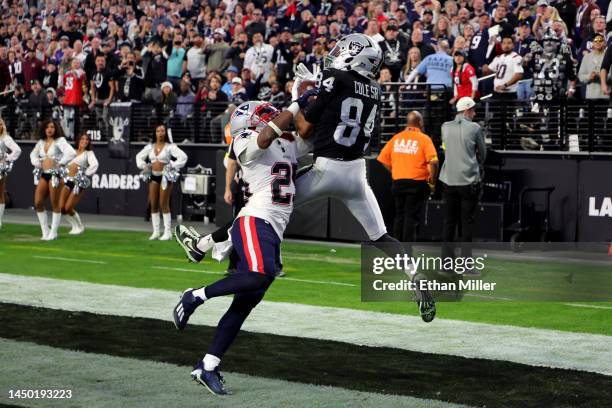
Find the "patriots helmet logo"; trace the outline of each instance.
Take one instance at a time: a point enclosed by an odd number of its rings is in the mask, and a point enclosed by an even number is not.
[[[365,47],[364,45],[356,41],[351,41],[348,46],[348,50],[351,56],[355,56],[359,54]]]

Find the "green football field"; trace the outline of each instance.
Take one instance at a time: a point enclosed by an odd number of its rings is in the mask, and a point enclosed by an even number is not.
[[[180,247],[173,241],[148,241],[146,233],[138,232],[87,230],[84,236],[74,237],[67,235],[65,229],[61,229],[61,238],[53,242],[41,242],[39,227],[5,223],[0,234],[0,273],[33,276],[144,288],[151,288],[181,291],[186,288],[205,285],[222,277],[226,266],[208,258],[198,265],[188,263]],[[326,306],[400,314],[416,315],[416,305],[406,302],[361,302],[360,281],[360,249],[356,247],[313,244],[299,242],[285,242],[282,246],[284,269],[288,276],[276,280],[266,295],[266,300],[318,306]],[[597,334],[612,335],[612,303],[600,302],[581,302],[579,306],[560,302],[480,301],[476,302],[442,302],[438,304],[438,318]],[[540,269],[559,270],[577,267],[560,262],[499,260],[491,260],[494,266],[508,272],[507,277],[530,276],[527,272]]]

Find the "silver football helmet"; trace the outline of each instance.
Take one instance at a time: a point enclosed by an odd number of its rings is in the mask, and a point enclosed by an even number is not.
[[[232,138],[237,137],[242,132],[248,129],[259,131],[266,127],[268,122],[274,119],[281,112],[269,102],[257,101],[249,101],[241,104],[235,109],[230,118],[230,131]]]
[[[383,52],[377,43],[370,37],[366,35],[358,33],[354,33],[345,36],[340,39],[335,46],[329,53],[324,62],[324,68],[334,68],[345,71],[352,70],[370,79],[376,79],[377,76],[383,62]]]

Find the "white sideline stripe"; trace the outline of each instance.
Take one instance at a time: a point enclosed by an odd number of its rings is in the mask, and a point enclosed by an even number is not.
[[[608,306],[590,305],[580,304],[568,303],[564,303],[565,306],[576,307],[583,308],[602,309],[608,310],[612,310],[612,306]]]
[[[89,263],[92,264],[107,264],[106,262],[102,261],[87,260],[75,258],[58,257],[48,256],[40,256],[34,255],[33,258],[51,260],[55,260],[71,262]]]
[[[333,285],[354,287],[358,285],[352,284],[339,282],[329,281],[324,281],[312,280],[293,278],[282,277],[277,279],[277,282],[288,281],[292,281],[317,284]],[[160,266],[152,266],[153,269],[165,270],[182,271],[186,272],[208,274],[223,275],[225,272],[220,272],[201,270],[185,268],[168,267]]]
[[[530,365],[574,369],[612,375],[612,336],[459,321],[438,319],[427,325],[418,317],[347,309],[263,301],[248,318],[243,328],[248,331],[337,341],[376,347],[388,347],[426,353],[508,361]],[[0,273],[0,301],[58,309],[112,315],[143,317],[169,321],[179,293],[156,289],[143,289]],[[231,302],[230,296],[208,300],[190,319],[190,324],[215,326]],[[417,307],[413,303],[405,307]]]
[[[262,406],[287,407],[363,407],[367,406],[382,407],[457,408],[466,406],[451,403],[405,396],[387,395],[343,389],[338,387],[320,386],[227,372],[223,372],[228,381],[228,388],[235,393],[225,399],[211,395],[202,387],[192,382],[189,375],[191,367],[101,354],[80,352],[0,338],[0,348],[2,352],[2,375],[0,379],[0,389],[72,389],[73,396],[71,400],[30,399],[23,403],[33,407],[54,407],[69,406],[92,407],[136,407],[163,408],[179,406],[183,408],[218,407],[251,407],[257,403]],[[1,392],[0,403],[16,403],[8,397],[8,392]],[[35,371],[23,368],[36,367]]]

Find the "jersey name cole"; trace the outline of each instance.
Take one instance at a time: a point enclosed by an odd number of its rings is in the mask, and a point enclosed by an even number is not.
[[[294,182],[295,172],[297,165],[297,154],[296,143],[280,138],[273,141],[266,151],[255,160],[245,163],[238,161],[241,167],[243,180],[245,184],[245,198],[246,204],[238,216],[248,215],[263,219],[271,224],[281,239],[293,209],[293,199],[296,191]],[[238,158],[248,143],[257,143],[258,132],[253,131],[246,131],[234,140],[234,150]]]
[[[316,100],[308,108],[305,114],[306,120],[314,124],[314,155],[342,160],[354,160],[362,157],[369,144],[379,111],[381,89],[379,84],[354,72],[334,69],[325,69],[317,83],[320,90]]]

